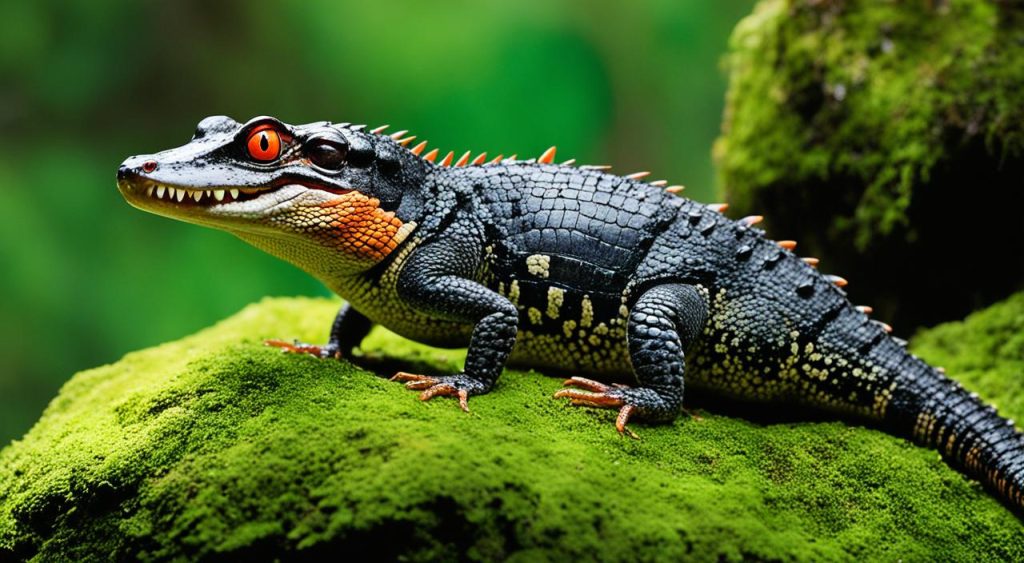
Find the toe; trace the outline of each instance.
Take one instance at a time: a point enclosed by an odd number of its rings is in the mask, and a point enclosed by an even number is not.
[[[296,341],[292,343],[277,339],[268,339],[264,341],[264,345],[278,348],[285,352],[292,353],[304,353],[320,357],[323,349],[319,346],[306,344]]]
[[[432,377],[428,376],[399,371],[395,373],[390,379],[391,381],[402,382],[410,382],[431,381],[436,383],[436,379]]]
[[[446,383],[440,383],[432,386],[423,391],[420,395],[419,400],[426,401],[436,396],[442,395],[449,396],[456,396],[459,400],[460,407],[464,412],[469,412],[468,405],[468,391],[459,389],[453,385]]]
[[[581,377],[571,377],[563,382],[563,386],[574,386],[595,392],[606,392],[610,387],[604,383]]]
[[[616,420],[616,428],[620,435],[627,435],[634,439],[639,439],[638,435],[627,427],[626,425],[630,417],[633,413],[635,409],[634,405],[624,404],[620,410]]]
[[[579,405],[608,408],[614,407],[618,407],[624,404],[623,399],[603,393],[594,393],[572,389],[562,389],[554,394],[554,398],[567,398],[571,400],[574,405]]]

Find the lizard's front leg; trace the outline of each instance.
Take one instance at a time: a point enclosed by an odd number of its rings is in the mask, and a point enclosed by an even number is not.
[[[579,377],[568,379],[565,384],[583,389],[562,389],[555,394],[556,398],[569,398],[574,405],[619,409],[616,427],[620,433],[636,437],[625,425],[632,415],[649,421],[664,422],[673,420],[682,409],[684,385],[684,352],[702,331],[707,317],[707,306],[700,294],[693,286],[680,284],[665,284],[653,287],[644,292],[631,308],[627,328],[627,335],[631,363],[639,385],[635,387],[611,386]]]
[[[391,379],[406,383],[407,389],[422,390],[420,398],[426,400],[439,395],[458,396],[462,409],[468,411],[467,401],[469,396],[488,392],[498,378],[515,343],[518,321],[518,310],[509,300],[468,277],[477,270],[480,258],[477,246],[467,239],[454,242],[453,237],[447,241],[432,244],[419,249],[411,256],[397,279],[397,293],[404,303],[435,318],[474,325],[463,372],[454,375],[434,377],[399,372]]]
[[[266,345],[280,348],[286,352],[310,354],[322,358],[334,358],[339,359],[349,354],[351,350],[359,345],[369,332],[373,325],[371,321],[352,307],[349,303],[345,303],[339,310],[332,325],[328,343],[322,346],[303,343],[297,341],[290,343],[285,341],[272,339],[264,341]]]

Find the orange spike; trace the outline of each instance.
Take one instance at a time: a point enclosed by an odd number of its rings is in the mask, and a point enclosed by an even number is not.
[[[555,146],[551,146],[538,158],[538,162],[544,164],[548,164],[552,163],[555,157],[557,148]]]
[[[610,170],[613,167],[610,165],[585,165],[586,168],[595,170],[604,171]]]
[[[415,146],[415,147],[411,149],[411,152],[416,155],[420,155],[422,152],[426,147],[428,143],[427,141],[423,141]]]
[[[883,330],[887,333],[891,333],[893,332],[893,328],[888,324],[880,321],[873,321],[877,323],[878,323]]]
[[[751,226],[759,223],[763,220],[763,216],[757,215],[750,215],[752,216],[747,216],[741,219],[740,218],[740,222],[748,226]]]
[[[870,314],[873,312],[873,308],[869,306],[856,306],[856,309],[865,314]]]
[[[406,130],[402,130],[391,134],[390,137],[396,141],[401,138],[406,134],[409,132]]]
[[[848,281],[840,276],[832,275],[825,275],[826,279],[838,287],[844,287],[848,285]]]
[[[783,248],[791,251],[795,249],[797,245],[797,242],[792,240],[783,240],[781,241],[777,241],[778,245]]]
[[[677,194],[681,192],[685,189],[685,186],[681,185],[674,185],[666,188],[665,191],[670,193]]]
[[[711,209],[720,213],[724,213],[728,208],[730,204],[724,203],[719,203],[715,204],[710,204],[706,206]]]
[[[806,263],[812,267],[817,267],[819,263],[820,262],[818,258],[810,257],[805,257],[801,259]]]
[[[938,366],[934,368],[937,371],[942,374],[946,374],[946,370],[944,367]]]
[[[500,154],[490,161],[491,164],[495,164],[499,163],[503,160],[504,156]]]
[[[383,125],[371,130],[370,132],[374,134],[379,134],[386,130],[389,126],[390,125]]]
[[[471,164],[474,165],[479,165],[484,163],[486,159],[487,153],[485,152],[479,155],[474,159],[472,160]]]
[[[658,187],[663,187],[667,186],[667,181],[665,180],[659,180],[655,181],[649,182],[650,185]]]
[[[425,160],[429,162],[434,162],[439,154],[439,149],[435,148],[427,153],[424,157]]]
[[[440,164],[442,166],[446,166],[446,167],[450,165],[454,157],[454,152],[450,151],[442,160]]]
[[[412,141],[416,139],[416,136],[409,136],[409,137],[402,139],[401,139],[396,142],[402,146],[408,146]]]
[[[461,167],[466,165],[469,161],[471,155],[471,151],[467,151],[456,161],[455,166],[457,167]]]
[[[565,161],[561,163],[561,165],[566,166],[571,166],[575,165],[577,159],[573,158]]]
[[[640,171],[642,172],[637,172],[624,176],[630,179],[638,180],[650,175],[650,171]]]

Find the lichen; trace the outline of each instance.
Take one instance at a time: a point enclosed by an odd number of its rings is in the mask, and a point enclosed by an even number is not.
[[[508,370],[490,395],[471,398],[468,416],[447,398],[423,403],[399,385],[380,377],[400,368],[434,373],[450,371],[461,363],[462,353],[425,348],[378,329],[366,341],[359,365],[284,354],[260,345],[265,336],[323,340],[337,301],[269,298],[194,336],[126,356],[117,363],[78,373],[67,383],[32,430],[0,453],[0,554],[39,559],[136,559],[315,556],[363,549],[382,558],[434,559],[565,558],[638,559],[925,559],[938,552],[951,559],[1024,557],[1024,533],[1017,518],[978,486],[946,466],[934,452],[880,432],[840,422],[760,422],[708,412],[664,426],[636,426],[642,440],[623,439],[612,429],[613,412],[571,408],[551,398],[561,379]],[[1004,306],[923,336],[921,354],[934,355],[953,369],[956,357],[984,357],[984,362],[963,366],[1019,377],[1022,295]],[[969,377],[1011,415],[1024,413],[1017,390],[996,377]],[[989,331],[976,352],[959,333]],[[1017,339],[993,355],[1009,325]]]
[[[714,148],[725,196],[737,214],[764,214],[770,235],[799,240],[801,250],[826,259],[822,264],[852,278],[854,288],[891,321],[918,326],[956,318],[1022,288],[1024,262],[1010,258],[1024,254],[1018,212],[1024,200],[1019,184],[1024,162],[1024,5],[996,0],[945,0],[933,2],[871,2],[852,0],[764,0],[734,30],[727,59],[730,81],[722,135]]]

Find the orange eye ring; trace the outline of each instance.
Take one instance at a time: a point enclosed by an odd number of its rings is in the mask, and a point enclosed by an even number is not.
[[[261,162],[267,162],[275,160],[280,154],[281,142],[279,133],[270,125],[265,125],[255,129],[251,132],[247,142],[247,147],[250,157]]]

